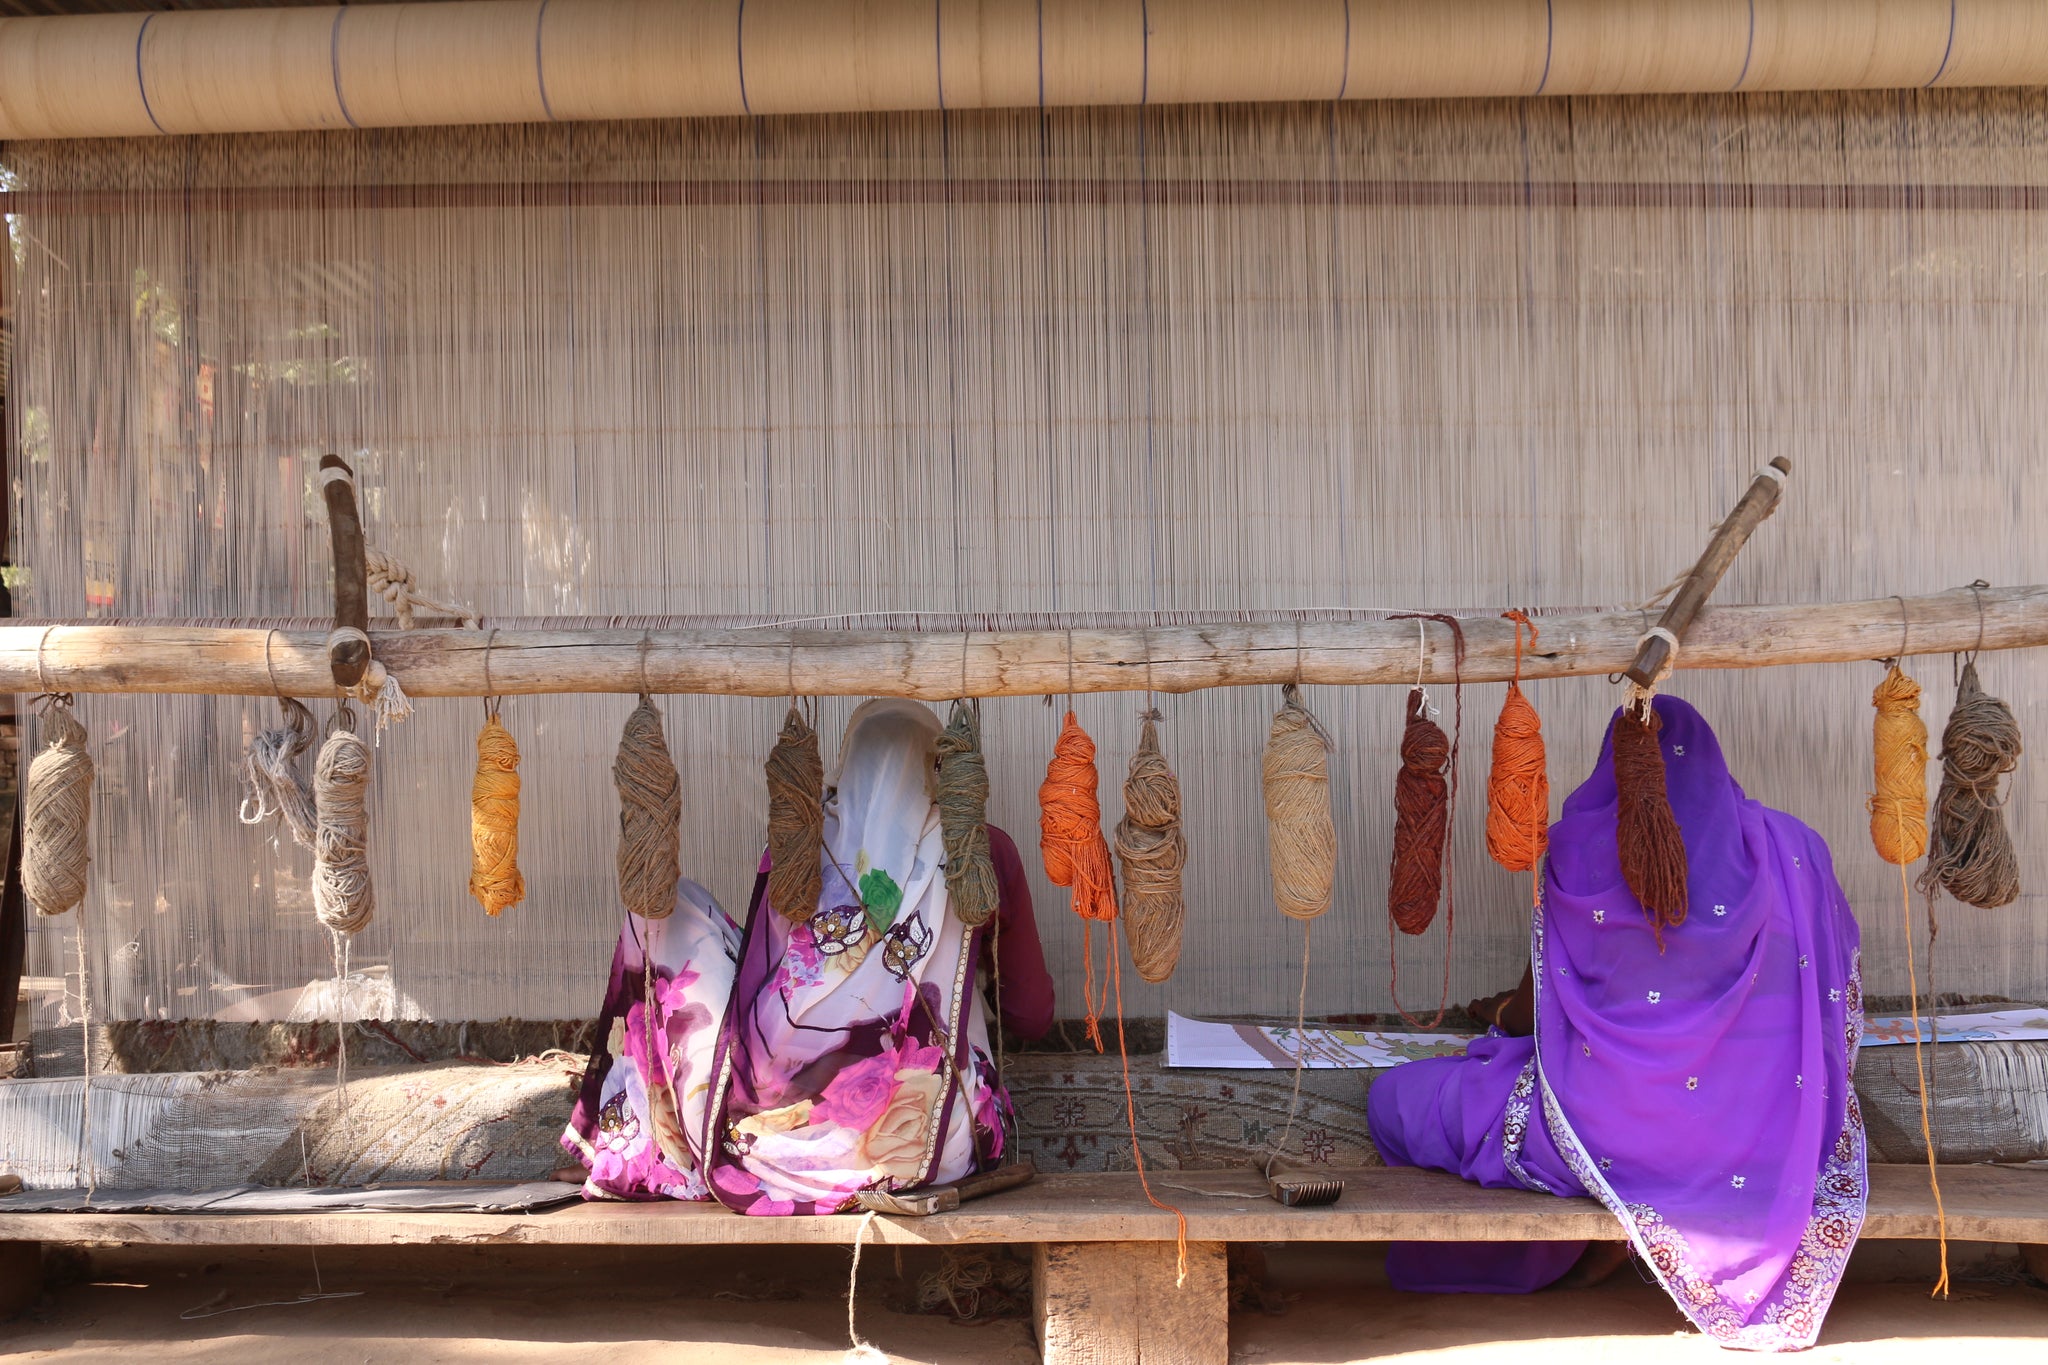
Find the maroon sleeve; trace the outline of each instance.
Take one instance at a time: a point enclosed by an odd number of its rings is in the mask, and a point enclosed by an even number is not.
[[[1054,1017],[1054,985],[1046,966],[1034,916],[1032,900],[1021,857],[1011,837],[991,824],[988,830],[1000,895],[995,927],[997,943],[990,962],[1000,964],[1000,1007],[1004,1031],[1027,1041],[1041,1038],[1050,1030]]]

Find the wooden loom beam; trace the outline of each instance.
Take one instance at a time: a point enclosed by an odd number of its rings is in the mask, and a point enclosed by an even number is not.
[[[485,654],[490,651],[490,692],[500,695],[640,692],[745,695],[893,695],[931,700],[1114,691],[1186,692],[1209,687],[1305,683],[1339,685],[1413,683],[1422,641],[1426,682],[1452,680],[1451,633],[1441,625],[1411,621],[1277,623],[940,632],[785,628],[373,631],[374,653],[416,697],[486,695]],[[118,693],[331,696],[335,693],[323,631],[250,626],[25,624],[0,627],[0,691]],[[1694,621],[1678,663],[1684,669],[1744,668],[2048,645],[2048,584],[1830,604],[1708,607]],[[1541,616],[1541,648],[1523,659],[1523,676],[1535,678],[1614,674],[1628,667],[1650,619],[1645,611]],[[1504,681],[1514,673],[1513,625],[1485,614],[1464,619],[1466,682]]]

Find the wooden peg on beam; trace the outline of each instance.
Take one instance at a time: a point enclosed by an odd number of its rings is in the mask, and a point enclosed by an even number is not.
[[[360,682],[371,660],[366,554],[353,470],[341,457],[332,454],[321,457],[319,475],[329,520],[334,568],[334,627],[326,642],[332,678],[336,687],[345,691]]]
[[[1669,664],[1678,642],[1684,641],[1687,630],[1753,531],[1775,511],[1791,468],[1790,459],[1777,455],[1758,475],[1710,540],[1709,545],[1658,620],[1656,631],[1643,640],[1625,676],[1640,687],[1652,687]]]

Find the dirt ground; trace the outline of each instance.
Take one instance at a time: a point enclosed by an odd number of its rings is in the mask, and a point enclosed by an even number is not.
[[[823,1248],[567,1254],[550,1249],[405,1248],[311,1253],[306,1250],[183,1252],[114,1248],[59,1254],[48,1295],[30,1314],[0,1327],[0,1354],[37,1361],[263,1362],[496,1362],[569,1360],[835,1364],[846,1349],[846,1250]],[[1379,1251],[1369,1247],[1290,1247],[1269,1252],[1263,1288],[1268,1311],[1250,1305],[1232,1318],[1231,1359],[1259,1365],[1328,1365],[1350,1361],[1641,1363],[1707,1361],[1719,1353],[1688,1331],[1660,1292],[1630,1269],[1598,1289],[1517,1299],[1402,1295],[1385,1287]],[[1947,1303],[1927,1298],[1931,1248],[1867,1245],[1811,1362],[1969,1361],[1969,1365],[2038,1364],[2048,1357],[2048,1291],[2027,1282],[2007,1248],[1958,1249],[1970,1276]],[[971,1326],[913,1310],[920,1284],[942,1265],[938,1253],[869,1249],[863,1260],[859,1326],[895,1361],[1023,1363],[1037,1359],[1022,1311]],[[985,1262],[996,1300],[1022,1286],[1023,1262]],[[286,1304],[315,1289],[352,1296]]]

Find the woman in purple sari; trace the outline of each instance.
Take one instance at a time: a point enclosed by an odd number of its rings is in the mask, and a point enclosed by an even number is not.
[[[816,912],[794,926],[766,906],[764,858],[744,928],[735,924],[696,882],[682,881],[674,913],[658,921],[626,916],[591,1062],[563,1143],[587,1167],[586,1198],[719,1200],[748,1214],[823,1214],[845,1210],[863,1188],[901,1190],[958,1179],[996,1164],[1004,1154],[1009,1103],[995,1070],[978,969],[1001,967],[1001,1017],[1012,1035],[1035,1039],[1050,1026],[1053,1004],[1020,857],[1008,836],[989,828],[1001,899],[994,921],[971,934],[949,907],[934,786],[938,720],[929,708],[906,701],[871,701],[857,709],[848,726],[825,799],[823,886]]]
[[[1857,928],[1822,839],[1798,820],[1747,798],[1728,772],[1715,736],[1693,707],[1672,697],[1655,699],[1670,799],[1689,854],[1689,918],[1657,939],[1651,920],[1623,881],[1616,844],[1617,795],[1610,733],[1594,772],[1567,800],[1551,835],[1541,901],[1533,922],[1530,997],[1502,1009],[1510,1025],[1519,1004],[1532,1014],[1533,1036],[1511,1037],[1498,1026],[1460,1058],[1412,1062],[1378,1079],[1369,1096],[1370,1131],[1388,1163],[1441,1168],[1483,1185],[1598,1197],[1616,1216],[1634,1249],[1691,1321],[1725,1347],[1796,1350],[1814,1343],[1863,1221],[1867,1187],[1864,1131],[1850,1076],[1862,1025]],[[1440,1292],[1531,1292],[1565,1276],[1584,1244],[1468,1245],[1412,1242],[1391,1249],[1388,1275],[1398,1288]]]

